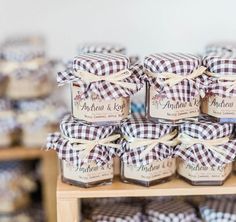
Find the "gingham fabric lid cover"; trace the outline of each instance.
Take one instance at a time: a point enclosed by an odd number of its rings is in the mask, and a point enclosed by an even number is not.
[[[65,160],[71,162],[73,165],[78,166],[82,165],[84,163],[91,161],[95,161],[99,165],[105,164],[111,160],[115,155],[117,151],[113,148],[108,146],[96,145],[91,151],[86,159],[82,159],[78,156],[80,151],[73,149],[73,146],[66,137],[79,139],[83,139],[92,141],[93,140],[97,140],[105,138],[113,134],[116,129],[116,126],[100,126],[86,125],[67,114],[63,119],[60,126],[61,133],[54,133],[49,135],[47,139],[47,148],[56,150],[58,154],[59,159]]]
[[[208,55],[203,58],[203,65],[212,73],[213,73],[224,76],[231,75],[235,75],[236,77],[236,51],[234,52],[224,52],[212,53]],[[226,97],[236,96],[236,90],[235,86],[230,92],[226,92],[228,87],[223,85],[226,80],[224,81],[220,80],[219,82],[218,78],[212,77],[208,77],[206,80],[207,86],[207,90],[209,94],[213,94],[221,96]]]
[[[181,222],[195,222],[197,218],[195,210],[192,206],[182,201],[178,200],[170,200],[168,201],[154,201],[148,204],[147,203],[146,209],[145,211],[148,217],[149,221],[170,222],[168,221]]]
[[[114,205],[100,206],[94,209],[94,210],[92,213],[92,221],[97,222],[139,222],[141,221],[142,211],[141,207],[137,206],[133,206],[125,204],[112,204]]]
[[[63,72],[59,72],[57,78],[58,84],[61,85],[72,82],[79,85],[79,95],[82,99],[88,97],[93,93],[97,95],[103,99],[110,99],[122,97],[128,97],[138,91],[143,87],[144,81],[143,69],[142,65],[137,64],[129,68],[129,59],[125,55],[117,54],[111,54],[89,53],[86,54],[81,54],[74,58],[73,65],[73,69],[67,69]],[[105,76],[114,74],[126,69],[130,70],[132,74],[131,76],[121,81],[124,82],[132,83],[136,84],[135,90],[126,88],[121,86],[104,80],[90,83],[87,83],[79,77],[75,76],[75,72],[80,70],[89,72],[98,76]]]
[[[236,52],[236,42],[218,42],[216,43],[212,43],[207,45],[205,49],[206,54],[213,53],[230,52]]]
[[[47,124],[58,124],[59,122],[68,111],[68,110],[65,104],[61,101],[53,97],[49,97],[45,99],[27,100],[18,101],[17,100],[16,105],[18,112],[18,121],[21,126],[26,127],[30,127],[30,129],[38,129],[46,125]],[[25,119],[28,115],[29,119],[30,120]],[[23,117],[23,120],[20,118]]]
[[[106,43],[86,43],[79,45],[78,49],[78,53],[115,53],[126,54],[126,48],[123,46],[118,44]]]
[[[159,124],[153,123],[148,121],[143,118],[133,118],[122,121],[120,128],[122,136],[125,137],[132,138],[153,139],[157,139],[161,137],[174,131],[176,129],[172,126],[167,124]],[[168,158],[173,158],[173,150],[174,148],[161,143],[157,144],[144,158],[140,158],[141,152],[146,149],[146,146],[142,146],[134,149],[130,149],[130,142],[123,138],[120,141],[121,149],[118,153],[122,161],[129,164],[134,164],[138,166],[141,165],[146,165],[156,160],[162,160]]]
[[[224,222],[235,222],[236,220],[236,206],[235,201],[223,199],[219,199],[221,200],[209,200],[202,204],[201,204],[199,208],[200,208],[201,217],[207,222],[217,222],[215,221]]]
[[[190,74],[201,66],[201,57],[196,55],[180,53],[159,53],[161,54],[156,53],[149,56],[145,57],[144,62],[144,67],[148,73],[149,72],[156,73],[157,78],[158,76],[159,73],[168,72],[179,75],[185,76]],[[157,92],[165,96],[174,100],[190,101],[193,98],[199,95],[204,96],[205,87],[202,83],[202,78],[200,77],[195,78],[193,82],[185,79],[179,83],[172,86],[165,84],[160,78],[160,83],[158,83],[156,78],[148,76],[149,83],[154,86]]]
[[[177,145],[175,151],[175,155],[181,158],[189,163],[194,165],[199,164],[203,166],[220,166],[227,163],[231,163],[234,159],[236,155],[236,139],[233,139],[223,145],[216,146],[225,151],[225,158],[220,157],[213,152],[204,145],[199,143],[186,148],[181,145]],[[179,130],[179,134],[183,133],[193,138],[203,140],[210,140],[222,138],[227,137],[231,137],[233,132],[233,128],[234,128],[233,124],[225,123],[216,123],[201,121],[202,122],[194,123],[188,122],[180,125]]]
[[[2,98],[1,100],[0,98],[0,133],[6,133],[11,132],[17,128],[18,126],[15,115],[12,109],[12,105],[10,101],[6,99]],[[9,116],[8,114],[9,112]]]

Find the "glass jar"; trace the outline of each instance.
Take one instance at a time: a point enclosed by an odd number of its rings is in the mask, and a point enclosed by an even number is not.
[[[72,185],[76,185],[82,187],[87,188],[95,186],[108,184],[112,183],[113,177],[113,161],[110,161],[104,165],[100,166],[97,166],[96,162],[92,161],[81,166],[74,166],[69,162],[62,160],[61,163],[61,171],[62,181],[66,183],[68,183]]]
[[[161,161],[153,161],[152,163],[145,165],[135,166],[137,165],[132,165],[122,162],[121,165],[121,179],[123,182],[132,183],[148,187],[151,186],[161,183],[164,183],[170,180],[174,177],[176,169],[176,165],[174,157],[170,159],[166,159]]]
[[[72,69],[70,65],[64,72],[58,72],[58,83],[61,85],[69,82],[71,87],[71,103],[73,116],[81,121],[83,121],[87,124],[100,125],[118,124],[122,120],[128,117],[130,110],[130,96],[139,91],[143,86],[143,69],[142,65],[136,64],[135,66],[129,67],[129,59],[124,55],[118,54],[84,53],[86,54],[81,54],[74,58]]]
[[[188,182],[192,185],[222,185],[225,181],[230,175],[232,171],[232,162],[234,161],[236,154],[236,140],[231,138],[234,128],[233,124],[225,123],[214,123],[205,121],[201,121],[196,123],[190,123],[190,122],[180,125],[179,130],[179,134],[178,139],[180,143],[175,150],[175,156],[180,158],[177,165],[177,173]]]
[[[232,171],[232,163],[223,165],[221,166],[211,166],[213,167],[197,165],[192,165],[182,160],[179,160],[178,163],[177,171],[180,176],[185,180],[192,185],[199,186],[203,186],[212,185],[210,186],[219,185],[223,185],[224,183],[230,175]]]
[[[235,83],[236,79],[236,69],[234,64],[236,63],[236,58],[233,52],[219,52],[217,53],[212,53],[204,57],[203,62],[208,69],[207,76],[208,74],[208,79],[206,80],[207,84],[208,90],[207,96],[203,99],[202,104],[202,112],[206,115],[209,120],[222,123],[229,122],[236,123],[236,90],[233,84]]]
[[[146,186],[150,186],[165,182],[171,179],[175,173],[176,169],[175,158],[173,158],[174,148],[175,144],[174,143],[177,132],[173,126],[165,124],[158,124],[150,122],[144,119],[136,119],[133,118],[122,121],[121,126],[122,139],[120,140],[121,150],[119,154],[121,159],[121,181]]]
[[[195,55],[178,53],[164,53],[162,54],[153,54],[145,58],[144,65],[148,79],[149,79],[146,89],[146,108],[147,116],[152,122],[169,123],[175,124],[183,122],[186,120],[197,120],[200,113],[200,98],[203,94],[204,89],[199,76],[203,75],[205,68],[201,67],[201,58]]]
[[[61,162],[62,181],[71,184],[86,188],[101,185],[110,184],[113,179],[114,171],[113,160],[116,155],[116,151],[120,146],[116,142],[121,135],[115,134],[117,126],[103,126],[87,125],[71,116],[72,115],[66,115],[60,124],[60,133],[54,133],[49,135],[47,141],[47,149],[55,149]]]

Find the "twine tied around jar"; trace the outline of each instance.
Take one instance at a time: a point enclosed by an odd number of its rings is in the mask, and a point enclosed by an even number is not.
[[[179,141],[176,139],[174,138],[177,136],[178,132],[179,131],[175,130],[174,131],[161,137],[157,139],[152,139],[136,138],[125,136],[124,135],[124,139],[128,141],[130,149],[135,149],[141,147],[145,147],[145,148],[140,154],[140,159],[144,158],[147,154],[151,152],[151,151],[155,146],[159,144],[163,144],[169,146],[175,146],[179,144]]]
[[[68,137],[64,135],[63,136],[64,139],[68,140],[74,150],[79,151],[80,151],[79,154],[80,159],[86,159],[89,155],[89,154],[95,146],[99,145],[102,146],[108,146],[119,150],[120,146],[121,145],[112,143],[113,142],[120,138],[120,136],[119,134],[115,134],[102,139],[95,140],[79,139]]]
[[[218,147],[218,146],[226,144],[230,140],[229,137],[225,137],[221,138],[208,140],[202,139],[197,139],[190,136],[184,133],[180,133],[182,134],[179,134],[178,139],[181,144],[181,148],[187,149],[193,145],[198,144],[204,145],[204,147],[205,147],[209,150],[217,157],[221,159],[223,158],[224,159],[227,155],[227,153],[222,148]],[[195,154],[196,156],[196,153]]]
[[[39,58],[37,59],[33,59],[29,61],[22,62],[10,61],[5,61],[1,63],[0,64],[0,70],[5,74],[9,74],[15,71],[16,70],[21,69],[36,70],[41,66],[45,64],[45,59],[43,58]]]
[[[236,75],[225,75],[225,76],[217,74],[218,73],[214,73],[207,71],[204,73],[211,77],[217,78],[218,82],[223,86],[228,87],[230,88],[227,88],[226,93],[230,93],[233,89],[236,89]]]
[[[94,82],[105,81],[112,83],[131,90],[136,90],[137,86],[136,83],[132,83],[123,81],[121,80],[124,80],[132,75],[131,71],[127,69],[126,69],[110,75],[100,76],[97,75],[86,71],[79,70],[74,72],[74,75],[82,80],[86,83],[89,84]]]
[[[156,78],[156,80],[160,85],[162,82],[159,80],[163,80],[163,83],[171,87],[181,82],[186,79],[187,80],[192,80],[200,76],[205,72],[207,68],[203,66],[200,66],[200,67],[193,71],[192,73],[185,76],[184,76],[169,72],[157,73],[159,74],[148,71],[146,71],[146,73],[147,75],[153,78]]]

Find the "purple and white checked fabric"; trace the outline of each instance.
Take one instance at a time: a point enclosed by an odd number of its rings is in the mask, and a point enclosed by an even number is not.
[[[236,42],[219,42],[217,43],[212,43],[206,46],[205,51],[206,54],[214,53],[229,52],[236,52]]]
[[[145,58],[144,63],[144,67],[147,73],[147,79],[150,85],[155,87],[155,90],[160,94],[164,96],[173,100],[189,101],[193,98],[199,95],[204,96],[205,92],[205,87],[202,82],[202,78],[198,77],[193,80],[189,80],[185,79],[179,83],[174,85],[175,86],[170,86],[164,83],[164,79],[160,79],[159,78],[157,82],[158,75],[165,72],[169,72],[178,75],[186,76],[190,74],[201,66],[201,57],[196,55],[179,53],[163,53],[161,54],[153,54]],[[156,78],[148,76],[148,72],[156,73]]]
[[[141,207],[137,206],[133,206],[125,204],[115,204],[111,205],[105,206],[100,206],[94,209],[94,210],[92,213],[92,221],[95,222],[120,222],[141,222],[142,215],[142,211]]]
[[[209,200],[199,206],[200,210],[201,216],[205,222],[235,222],[236,220],[236,205],[235,201],[221,199],[219,200]]]
[[[79,154],[80,151],[74,149],[72,144],[70,142],[66,137],[79,139],[92,140],[96,140],[103,139],[107,137],[112,135],[116,130],[116,126],[98,126],[86,125],[82,123],[74,118],[68,114],[62,121],[60,125],[61,133],[54,133],[49,135],[47,139],[47,146],[46,144],[47,149],[51,149],[55,150],[58,154],[59,159],[66,160],[72,163],[73,165],[78,166],[82,165],[84,163],[91,161],[95,161],[99,165],[103,165],[110,161],[116,154],[116,150],[112,147],[100,145],[96,145],[91,151],[87,158],[88,159],[80,159]]]
[[[161,201],[163,202],[158,201],[154,201],[147,205],[145,211],[147,216],[149,220],[147,221],[152,222],[193,222],[197,221],[197,218],[195,210],[193,207],[185,202],[178,200],[171,200],[167,201]]]
[[[104,43],[86,43],[79,45],[78,49],[78,53],[113,53],[126,54],[126,49],[125,47],[118,44]]]
[[[222,77],[229,75],[236,75],[236,51],[234,52],[226,52],[212,53],[208,55],[203,58],[203,65],[212,73],[222,75]],[[228,87],[223,84],[230,81],[222,80],[219,81],[219,79],[215,77],[209,77],[206,79],[207,87],[207,93],[211,95],[216,95],[224,97],[235,97],[236,95],[236,88],[234,88],[229,92],[227,92],[227,88]]]
[[[155,146],[150,153],[145,156],[145,158],[140,158],[140,154],[146,149],[146,146],[142,146],[135,149],[130,149],[130,143],[124,138],[120,139],[121,149],[117,152],[123,162],[130,164],[134,164],[138,166],[141,165],[146,165],[156,160],[162,160],[168,158],[172,158],[174,153],[174,148],[161,143]],[[157,124],[147,121],[144,119],[127,119],[121,123],[120,130],[121,128],[121,133],[123,137],[133,138],[152,139],[157,139],[161,137],[174,131],[175,127],[165,124]]]
[[[63,72],[59,72],[57,78],[58,84],[61,85],[68,83],[73,83],[79,86],[79,94],[82,99],[87,98],[94,93],[103,99],[112,99],[122,97],[128,97],[138,91],[143,87],[144,83],[144,79],[143,66],[138,64],[137,64],[129,68],[129,59],[125,55],[117,54],[109,54],[91,53],[86,54],[81,54],[74,58],[73,65],[73,70],[68,68]],[[73,74],[79,70],[88,72],[96,75],[101,76],[111,75],[126,69],[129,69],[133,75],[121,81],[136,84],[136,89],[132,90],[112,83],[104,80],[96,82],[87,83],[80,78]]]
[[[179,157],[188,162],[194,165],[201,163],[202,166],[220,166],[225,164],[230,163],[235,159],[236,155],[236,139],[233,139],[223,145],[216,146],[223,150],[224,150],[225,154],[224,158],[219,156],[214,155],[214,152],[206,147],[202,144],[195,144],[187,148],[183,147],[184,146],[178,145],[175,149],[175,157]],[[188,122],[183,124],[179,128],[179,132],[187,135],[193,138],[203,140],[210,140],[222,138],[227,137],[231,137],[233,132],[233,128],[234,128],[233,124],[225,123],[200,122],[194,123]]]

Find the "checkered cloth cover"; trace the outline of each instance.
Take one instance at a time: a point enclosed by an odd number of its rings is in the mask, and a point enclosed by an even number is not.
[[[236,220],[236,206],[235,201],[233,201],[221,199],[222,200],[209,200],[199,206],[201,215],[205,222],[235,222]]]
[[[233,54],[233,52],[226,52],[212,53],[208,55],[203,58],[203,65],[207,67],[210,72],[222,75],[236,75],[236,50]],[[211,94],[218,95],[223,97],[227,97],[236,96],[236,88],[233,89],[229,92],[227,92],[227,87],[222,85],[222,83],[216,78],[212,77],[208,77],[206,80],[205,84],[207,84],[207,90],[208,94],[213,95]],[[224,81],[222,82],[226,82],[228,81]]]
[[[157,73],[156,74],[158,78],[158,73],[168,72],[173,73],[179,75],[183,75],[185,76],[191,74],[195,70],[201,66],[201,57],[196,55],[179,53],[164,53],[160,54],[153,54],[149,56],[145,57],[144,63],[144,67],[147,72]],[[151,86],[154,86],[157,92],[162,95],[173,100],[189,101],[193,98],[199,95],[203,96],[205,91],[205,87],[202,82],[202,78],[198,77],[191,81],[186,79],[175,85],[170,87],[169,85],[164,84],[164,80],[160,84],[157,82],[157,78],[147,77],[148,81]]]
[[[125,204],[112,204],[114,205],[101,206],[97,207],[92,213],[92,221],[95,222],[140,222],[141,220],[142,213],[140,212],[142,211],[141,207],[137,206],[133,206]]]
[[[113,53],[126,54],[126,49],[125,47],[118,44],[104,43],[86,43],[79,45],[78,49],[78,53]]]
[[[200,163],[203,166],[218,166],[230,163],[235,159],[236,155],[236,138],[223,145],[217,146],[222,149],[226,154],[225,158],[220,158],[214,154],[211,150],[207,149],[203,144],[195,144],[187,148],[185,148],[180,145],[177,146],[175,150],[175,155],[192,164],[195,165]],[[192,137],[198,139],[209,140],[231,136],[233,132],[233,124],[225,123],[220,123],[202,122],[194,123],[188,122],[181,125],[179,131]]]
[[[63,72],[59,72],[57,78],[58,84],[61,85],[72,82],[80,86],[80,90],[79,94],[82,99],[88,97],[93,93],[97,95],[103,99],[110,99],[122,97],[128,97],[133,94],[140,90],[144,86],[144,81],[143,66],[138,64],[134,65],[136,66],[129,67],[129,59],[125,55],[117,54],[109,54],[91,53],[86,54],[81,54],[74,58],[73,65],[73,70],[68,68]],[[74,72],[79,70],[86,71],[99,76],[111,75],[126,69],[128,69],[132,72],[131,76],[122,81],[131,83],[135,83],[137,85],[135,90],[128,89],[118,85],[116,85],[107,81],[103,81],[95,82],[88,84],[78,77],[74,76]]]
[[[17,123],[23,128],[28,128],[32,129],[37,130],[43,127],[48,124],[58,124],[63,117],[68,113],[68,109],[64,103],[57,98],[55,98],[51,96],[43,99],[29,100],[16,101],[15,104],[17,110],[19,115],[31,115],[32,112],[38,113],[40,115],[36,115],[33,121],[34,122],[26,123]],[[49,109],[49,113],[41,113],[39,112],[45,109]]]
[[[9,133],[16,129],[18,126],[15,116],[11,116],[9,117],[0,117],[0,134],[3,133]],[[1,116],[1,112],[7,111],[11,111],[12,109],[12,105],[10,101],[4,98],[1,98],[0,101],[0,116]]]
[[[197,218],[195,210],[192,206],[182,201],[178,200],[171,200],[167,201],[163,201],[163,202],[158,201],[154,201],[147,205],[145,211],[148,218],[150,222],[191,222],[196,221]]]
[[[122,122],[120,127],[122,135],[132,138],[155,139],[157,139],[167,134],[171,133],[174,129],[174,127],[166,124],[157,124],[147,121],[144,119],[135,119],[131,118],[126,120]],[[147,148],[143,146],[136,149],[130,149],[129,144],[130,144],[125,138],[120,139],[121,149],[118,154],[123,162],[130,164],[134,164],[138,166],[141,165],[146,165],[150,163],[155,160],[162,160],[168,158],[172,158],[174,153],[173,147],[168,146],[161,143],[155,146],[149,154],[145,156],[145,158],[140,159],[140,153]]]
[[[114,148],[107,146],[96,145],[92,150],[87,158],[88,159],[80,159],[78,155],[80,151],[76,151],[71,143],[67,139],[63,137],[63,135],[67,137],[72,138],[91,140],[96,140],[105,138],[113,134],[116,129],[116,126],[98,126],[86,125],[72,117],[73,116],[67,115],[62,121],[60,125],[61,133],[54,133],[49,135],[47,139],[47,149],[54,149],[58,154],[59,159],[66,160],[72,163],[73,165],[78,166],[82,165],[84,163],[91,161],[95,161],[99,165],[103,165],[110,161],[116,155],[116,151]]]
[[[133,65],[137,63],[140,63],[140,57],[136,55],[131,55],[133,56],[129,56],[130,64]]]
[[[206,46],[205,51],[206,54],[213,53],[230,52],[236,52],[236,42],[219,42],[217,43],[212,43]]]

